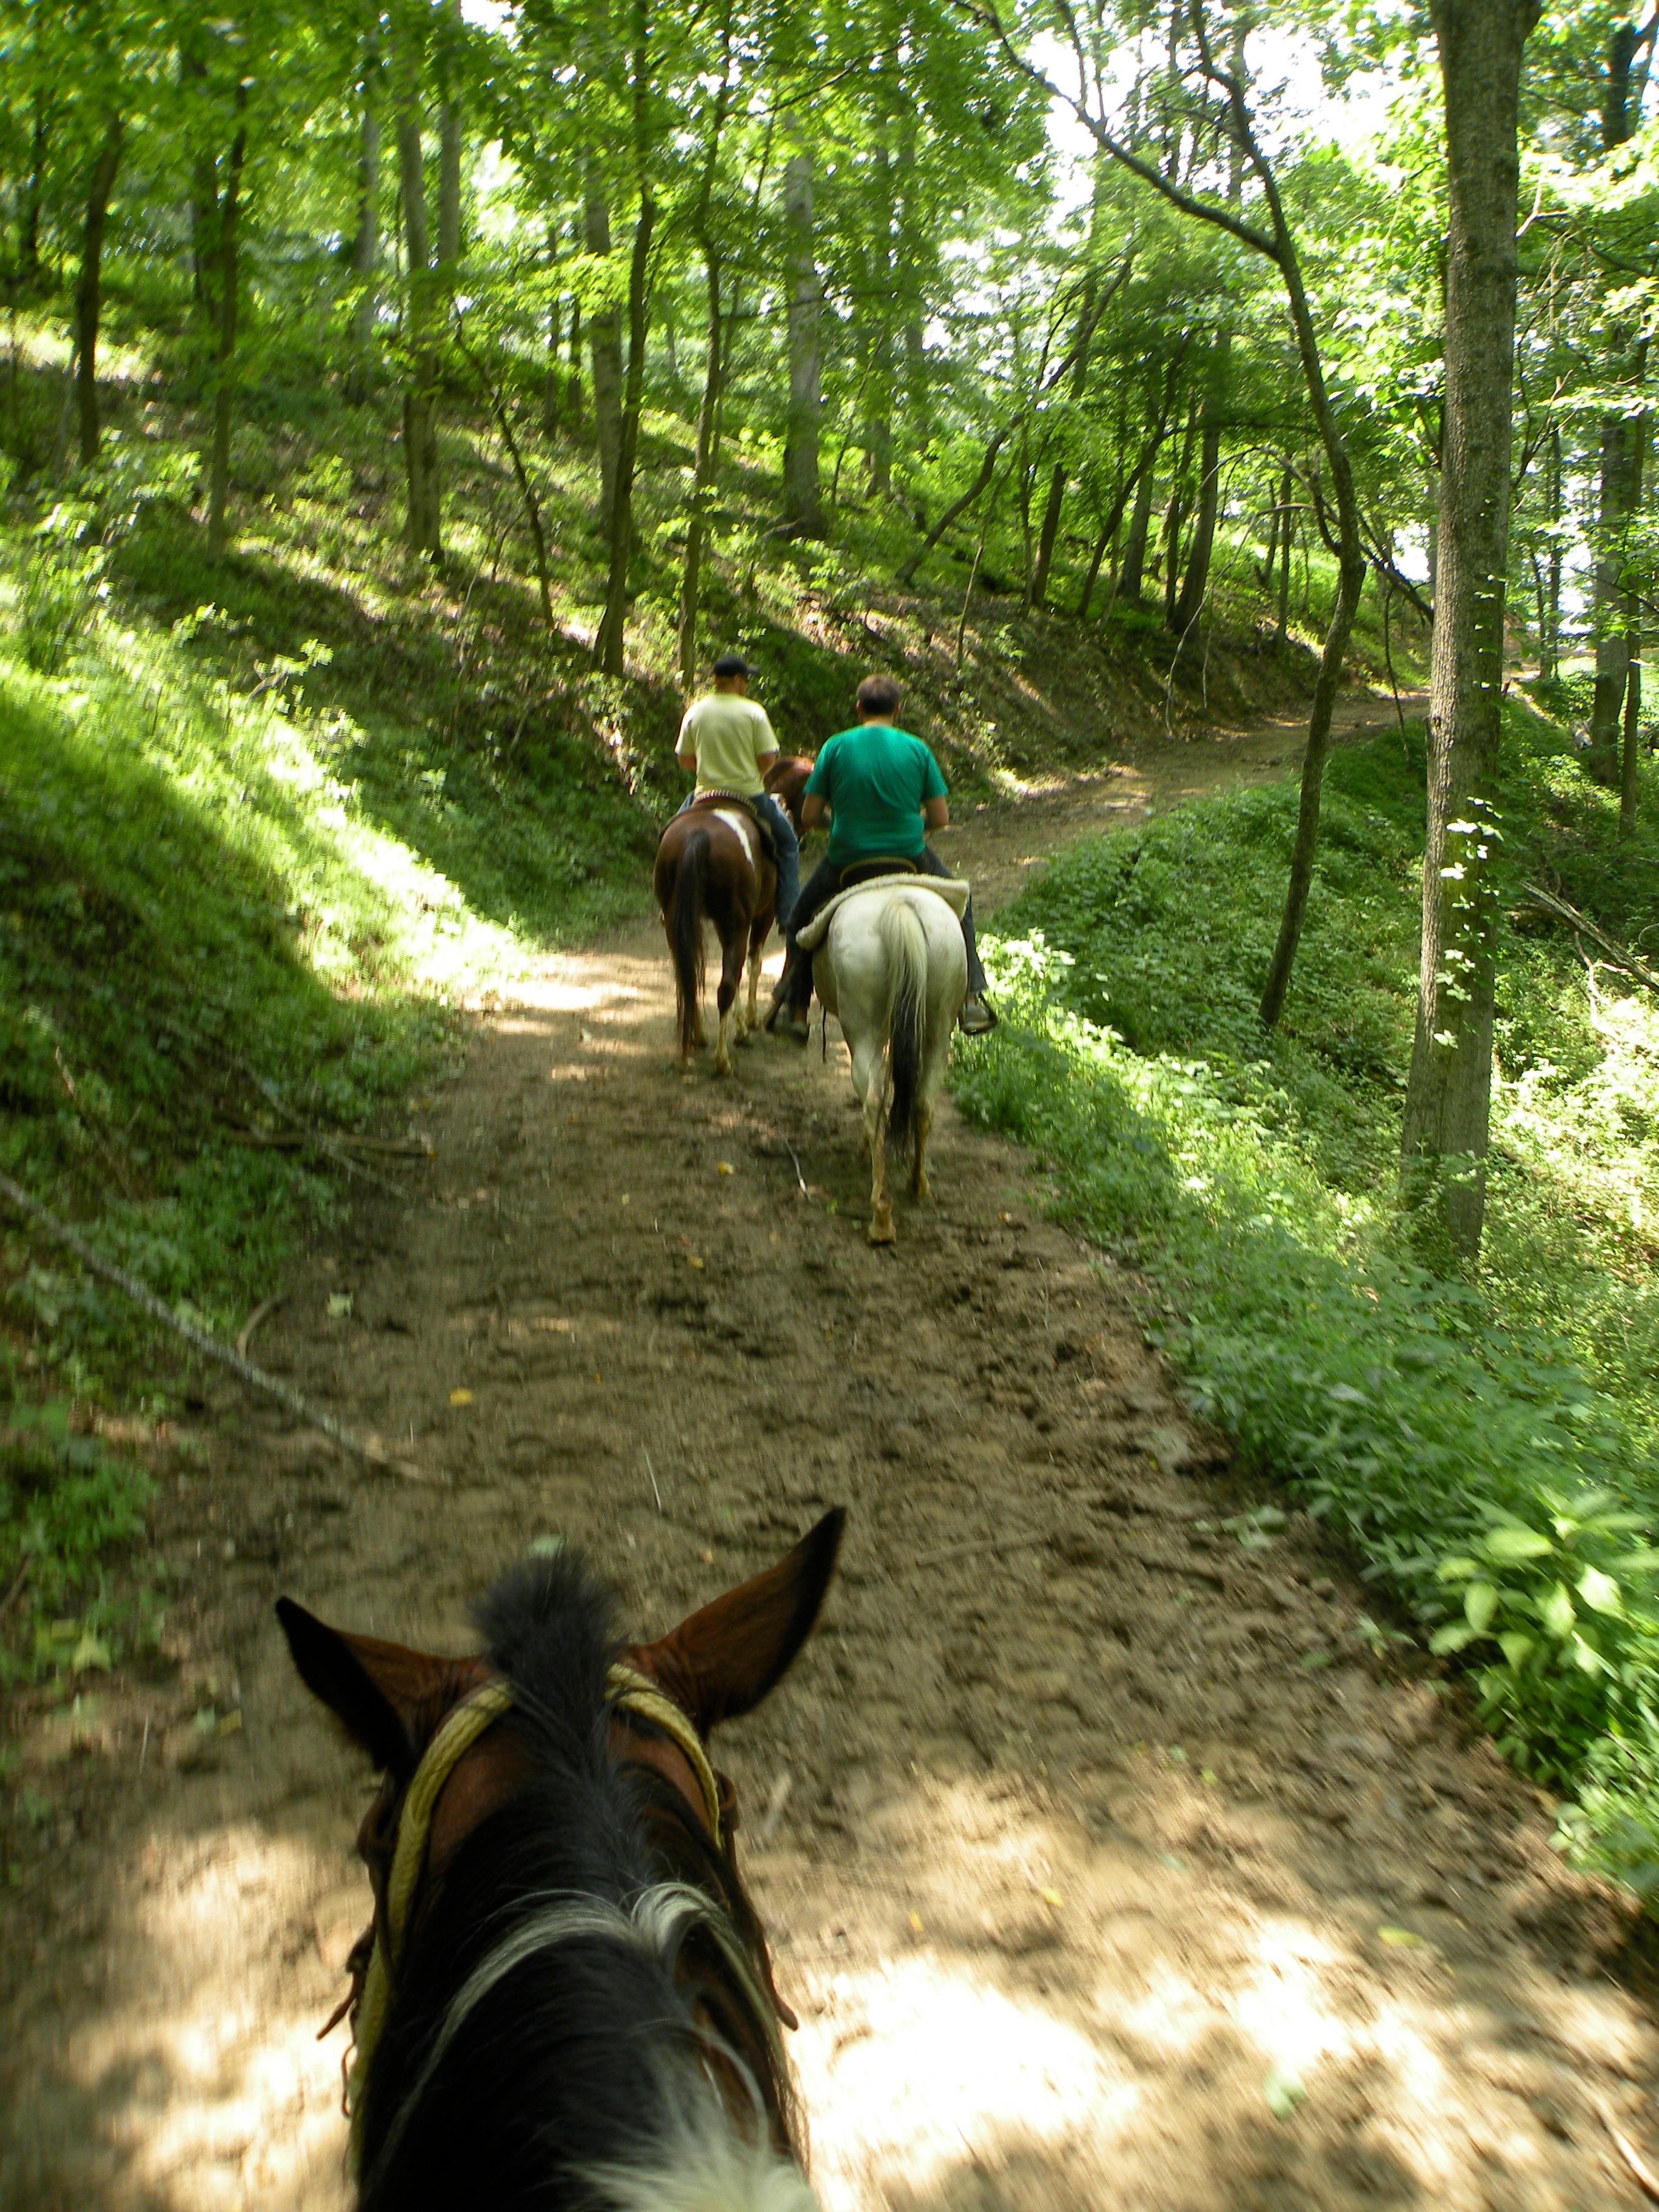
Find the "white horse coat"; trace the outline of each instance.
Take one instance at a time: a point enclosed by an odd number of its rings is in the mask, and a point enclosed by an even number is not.
[[[930,1194],[924,1158],[955,1024],[968,990],[967,959],[957,905],[966,902],[969,886],[957,879],[900,877],[884,878],[841,895],[800,936],[803,946],[817,942],[813,975],[820,1000],[839,1023],[851,1054],[854,1086],[861,1103],[872,1170],[871,1243],[891,1243],[896,1238],[885,1160],[890,1137],[911,1155],[910,1190],[919,1199]]]

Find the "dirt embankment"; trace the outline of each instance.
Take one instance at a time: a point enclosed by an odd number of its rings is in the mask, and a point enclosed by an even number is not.
[[[1650,2144],[1659,2038],[1606,1972],[1627,1926],[1614,1902],[1560,1869],[1544,1806],[1468,1728],[1459,1704],[1376,1655],[1365,1594],[1303,1522],[1271,1534],[1145,1347],[1122,1280],[1050,1223],[1023,1158],[943,1118],[931,1209],[904,1211],[896,1251],[864,1243],[866,1176],[842,1055],[756,1042],[728,1087],[675,1066],[660,944],[642,927],[586,957],[550,959],[475,1019],[465,1071],[416,1119],[439,1147],[428,1179],[367,1206],[296,1272],[259,1340],[267,1360],[337,1413],[400,1439],[431,1479],[370,1477],[228,1388],[217,1388],[156,1520],[176,1571],[175,1676],[21,1713],[26,1784],[48,1810],[0,1928],[0,2201],[12,2212],[70,2206],[322,2211],[343,2202],[338,2032],[316,2044],[368,1893],[350,1850],[365,1777],[291,1676],[270,1611],[283,1589],[343,1622],[434,1644],[464,1638],[467,1601],[534,1536],[557,1529],[615,1572],[631,1616],[652,1630],[773,1557],[831,1502],[853,1509],[844,1565],[817,1638],[771,1706],[726,1737],[757,1893],[774,1934],[826,2206],[1237,2212],[1403,2205],[1557,2212],[1642,2202],[1607,2123]],[[1193,778],[1186,756],[978,816],[951,850],[994,897],[1076,828]]]

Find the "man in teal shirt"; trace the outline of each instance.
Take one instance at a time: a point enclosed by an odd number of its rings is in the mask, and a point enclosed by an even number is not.
[[[820,752],[803,796],[803,830],[830,822],[829,850],[797,900],[788,933],[788,957],[767,1024],[804,1042],[811,993],[811,961],[798,950],[797,933],[840,888],[848,872],[887,860],[941,878],[952,873],[926,844],[926,831],[943,829],[948,823],[948,789],[934,756],[924,742],[891,723],[902,694],[894,679],[877,674],[861,682],[856,697],[862,724],[830,738]],[[969,969],[969,994],[957,1019],[965,1034],[982,1035],[995,1026],[997,1018],[987,1002],[970,900],[962,917]]]

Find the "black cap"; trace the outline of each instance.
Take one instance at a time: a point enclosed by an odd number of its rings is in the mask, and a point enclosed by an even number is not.
[[[752,672],[749,665],[740,654],[728,652],[717,658],[713,664],[713,673],[716,678],[729,678],[750,676]]]

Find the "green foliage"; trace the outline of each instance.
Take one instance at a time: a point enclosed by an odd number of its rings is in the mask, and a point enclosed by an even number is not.
[[[1631,1177],[1651,1166],[1648,1061],[1632,1075],[1620,1041],[1650,1016],[1623,999],[1614,1034],[1598,1029],[1582,964],[1556,938],[1518,937],[1506,948],[1488,1266],[1478,1283],[1443,1280],[1414,1264],[1401,1243],[1391,1200],[1414,981],[1413,822],[1421,823],[1421,749],[1387,738],[1338,755],[1331,765],[1325,841],[1291,1006],[1280,1035],[1261,1031],[1254,1003],[1270,949],[1296,801],[1288,787],[1210,801],[1065,854],[1008,915],[989,958],[1009,1018],[962,1067],[957,1091],[970,1113],[1037,1147],[1054,1164],[1063,1208],[1152,1276],[1165,1318],[1159,1333],[1199,1407],[1237,1438],[1245,1465],[1290,1483],[1310,1509],[1340,1529],[1441,1651],[1468,1651],[1486,1720],[1518,1765],[1578,1796],[1565,1832],[1579,1854],[1646,1883],[1659,1802],[1659,1375],[1646,1216],[1630,1211]],[[1512,883],[1547,867],[1578,902],[1631,924],[1656,858],[1650,830],[1628,866],[1559,733],[1516,707],[1504,811]],[[1573,1012],[1562,1064],[1536,1057],[1559,1010]]]
[[[0,1600],[27,1599],[19,1608],[24,1624],[35,1624],[21,1662],[0,1645],[0,1680],[21,1663],[27,1670],[63,1663],[78,1669],[111,1664],[107,1605],[97,1602],[97,1562],[107,1547],[138,1535],[152,1483],[143,1468],[71,1426],[70,1407],[59,1399],[34,1406],[18,1400],[0,1413]],[[91,1595],[93,1601],[79,1620],[63,1621],[65,1607]]]

